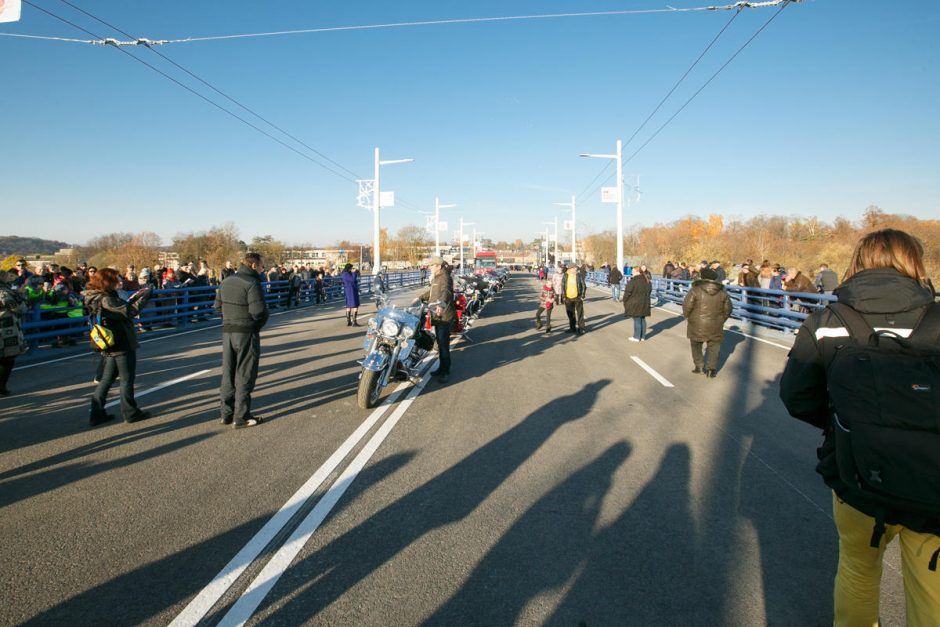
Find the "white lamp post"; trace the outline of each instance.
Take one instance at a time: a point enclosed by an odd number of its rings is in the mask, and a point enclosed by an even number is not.
[[[373,243],[373,263],[372,274],[378,274],[381,269],[380,234],[380,218],[381,198],[380,175],[380,166],[413,162],[415,159],[380,160],[380,151],[377,146],[374,150],[374,173],[373,196],[373,226],[374,230]]]
[[[552,203],[557,206],[569,207],[571,211],[571,234],[572,256],[572,263],[576,263],[576,197],[572,195],[570,203]]]
[[[623,187],[622,164],[622,143],[619,138],[616,143],[616,154],[599,154],[583,153],[578,156],[582,157],[616,159],[617,197],[617,267],[622,269],[624,264],[623,253]]]
[[[435,252],[436,256],[441,256],[439,239],[440,225],[439,215],[440,209],[451,208],[457,207],[457,204],[440,204],[439,198],[435,196]]]
[[[554,253],[555,263],[557,264],[559,259],[558,254],[558,220],[556,215],[553,222],[543,222],[543,224],[548,225],[554,225]]]
[[[459,237],[460,257],[460,272],[463,273],[464,269],[464,227],[473,225],[475,223],[468,222],[464,222],[462,216],[460,219]]]

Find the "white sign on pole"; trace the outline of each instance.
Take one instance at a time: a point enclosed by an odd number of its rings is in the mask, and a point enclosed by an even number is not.
[[[618,191],[618,187],[603,187],[601,190],[601,199],[602,203],[617,203],[618,201],[617,195]]]
[[[448,226],[447,222],[439,222],[438,229],[441,233],[448,230]]]
[[[432,216],[426,216],[426,225],[425,230],[430,233],[434,233],[434,217]]]
[[[569,231],[573,229],[573,222],[570,220],[565,220],[563,223],[563,229],[565,230],[569,230]]]
[[[21,10],[21,0],[0,0],[0,23],[11,22],[15,22],[20,20]]]
[[[395,191],[381,191],[379,200],[381,208],[394,207],[395,203]]]

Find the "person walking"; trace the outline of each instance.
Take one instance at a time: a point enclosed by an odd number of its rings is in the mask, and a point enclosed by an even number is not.
[[[359,275],[353,271],[353,267],[351,263],[347,263],[344,268],[341,274],[341,279],[343,283],[345,298],[346,316],[347,326],[360,326],[357,321],[358,309],[360,305],[359,282]]]
[[[694,282],[683,303],[683,315],[687,320],[687,336],[690,341],[692,357],[694,366],[693,373],[705,373],[706,377],[712,378],[716,376],[721,343],[723,339],[723,325],[732,312],[732,303],[723,285],[718,279],[717,272],[709,267],[701,270],[701,278]]]
[[[562,287],[563,300],[569,321],[569,332],[581,335],[585,333],[583,301],[586,294],[586,284],[581,273],[576,265],[570,265],[563,276]]]
[[[562,293],[563,281],[565,273],[565,268],[564,263],[560,263],[554,267],[554,271],[551,278],[553,290],[555,295],[555,305],[559,306],[563,304],[563,297]]]
[[[450,267],[438,256],[431,256],[428,265],[431,272],[430,288],[420,296],[420,300],[430,304],[431,322],[434,328],[439,354],[439,367],[430,373],[437,378],[440,383],[448,383],[451,366],[450,347],[450,335],[456,313]]]
[[[269,314],[261,282],[262,257],[259,253],[249,252],[245,256],[236,273],[223,280],[216,292],[214,308],[222,314],[222,376],[220,388],[220,423],[238,428],[251,427],[263,422],[262,418],[251,413],[251,396],[257,377],[261,350],[260,343],[260,332],[268,320]]]
[[[832,492],[833,517],[839,538],[839,557],[833,592],[834,626],[879,625],[879,603],[883,556],[889,542],[899,539],[908,626],[940,626],[940,573],[931,570],[940,554],[940,519],[933,515],[886,507],[877,496],[891,494],[890,487],[901,485],[911,494],[932,490],[934,500],[938,495],[936,479],[939,475],[936,397],[929,397],[930,351],[934,373],[940,337],[938,322],[940,304],[934,303],[934,290],[926,276],[923,244],[905,231],[886,229],[868,234],[858,242],[842,283],[833,291],[838,298],[838,312],[830,307],[813,313],[802,323],[780,381],[780,396],[790,415],[823,430],[824,440],[816,469]],[[893,374],[878,369],[872,362],[888,365],[885,355],[850,351],[836,361],[839,350],[856,351],[863,345],[891,344],[888,355],[904,345],[891,339],[899,337],[918,351],[914,376],[882,382]],[[882,386],[873,386],[870,377],[846,376],[845,358],[857,362],[864,355]],[[877,458],[861,459],[843,446],[864,446],[866,438],[879,441]],[[855,464],[855,474],[868,475],[865,480],[846,483],[841,479],[846,462]],[[887,334],[875,342],[857,335],[851,320],[855,319],[868,335],[887,328]],[[838,437],[847,427],[865,421],[849,441]],[[862,473],[857,464],[876,462],[879,470]],[[850,408],[836,403],[839,397],[859,400]],[[925,401],[935,409],[923,411]],[[829,381],[841,373],[843,381]],[[884,490],[868,490],[877,483]],[[922,330],[917,326],[934,323]],[[889,429],[890,439],[882,436]]]
[[[16,357],[26,352],[27,347],[21,327],[21,319],[28,311],[25,300],[18,291],[13,288],[13,282],[17,277],[17,273],[0,270],[0,396],[7,396],[11,394],[7,385],[15,364]]]
[[[651,305],[650,301],[652,284],[643,272],[635,271],[632,279],[628,282],[624,291],[623,300],[624,315],[633,319],[633,336],[627,339],[636,342],[644,340],[646,332],[646,318],[651,315]]]
[[[623,278],[623,275],[617,267],[611,267],[607,279],[611,292],[611,296],[614,301],[620,301],[622,289],[621,283]]]
[[[541,330],[543,326],[542,319],[542,314],[545,313],[547,326],[545,333],[551,333],[551,317],[555,299],[555,293],[551,281],[545,281],[538,294],[539,304],[535,317],[537,330]]]
[[[103,365],[97,386],[91,400],[89,423],[92,427],[112,420],[114,416],[106,412],[105,408],[108,392],[116,379],[120,377],[120,400],[122,416],[127,424],[150,418],[150,413],[139,408],[134,396],[134,385],[136,373],[136,351],[139,346],[136,336],[134,320],[149,297],[152,290],[146,289],[135,293],[131,300],[123,300],[116,291],[121,288],[123,281],[117,270],[110,268],[102,268],[89,280],[85,293],[85,303],[88,308],[90,318],[95,319],[100,315],[103,323],[114,335],[114,346],[102,351]]]

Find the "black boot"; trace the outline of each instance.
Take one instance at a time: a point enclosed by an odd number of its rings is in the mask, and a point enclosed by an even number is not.
[[[346,315],[347,322],[347,326],[352,326],[351,315],[348,311]]]
[[[360,326],[357,321],[358,314],[357,313],[353,315],[352,322],[352,326],[358,327]]]

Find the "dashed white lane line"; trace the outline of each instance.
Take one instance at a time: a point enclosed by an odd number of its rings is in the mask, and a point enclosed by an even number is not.
[[[199,623],[246,569],[313,495],[320,486],[336,469],[347,456],[369,432],[401,394],[413,384],[406,382],[395,389],[383,403],[372,412],[369,416],[256,534],[171,623],[171,627],[190,626]]]
[[[665,387],[671,388],[675,386],[637,356],[631,356],[631,359],[661,384]]]
[[[135,398],[147,395],[160,390],[200,376],[210,372],[212,369],[205,369],[191,374],[168,381],[149,389],[134,393]],[[105,408],[109,408],[120,404],[120,399],[115,399],[105,405]]]
[[[219,627],[242,626],[251,618],[256,610],[336,504],[426,385],[431,376],[428,371],[343,472],[302,522],[266,565],[219,623]]]

